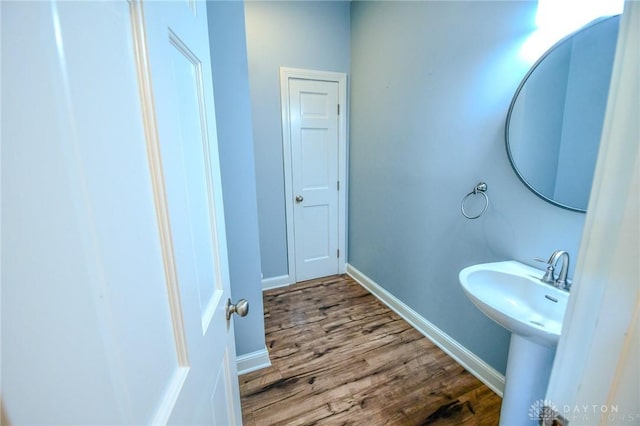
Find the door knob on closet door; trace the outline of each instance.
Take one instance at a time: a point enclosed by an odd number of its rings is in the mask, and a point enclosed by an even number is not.
[[[295,200],[297,203],[301,203],[304,199],[302,195],[297,195],[295,199]]]
[[[234,312],[241,317],[243,317],[247,315],[249,311],[249,305],[248,301],[244,299],[240,299],[236,304],[232,304],[230,299],[228,299],[226,307],[226,319],[229,320]]]

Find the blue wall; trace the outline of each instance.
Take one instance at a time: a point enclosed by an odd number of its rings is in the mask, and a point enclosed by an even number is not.
[[[319,1],[247,1],[245,7],[253,122],[256,171],[262,269],[265,279],[288,275],[282,137],[279,71],[280,67],[300,68],[349,73],[350,39],[349,2]]]
[[[227,238],[232,297],[235,302],[242,297],[249,301],[250,309],[248,316],[244,318],[234,317],[237,355],[241,355],[264,349],[265,343],[262,290],[260,270],[260,258],[252,129],[244,19],[244,4],[240,1],[213,1],[207,3],[217,126]]]
[[[575,261],[585,215],[560,209],[541,200],[524,187],[511,169],[504,145],[504,124],[511,97],[531,64],[521,59],[521,46],[534,29],[535,2],[430,1],[420,2],[267,2],[245,3],[261,249],[262,269],[265,278],[287,275],[279,77],[280,66],[349,72],[350,91],[349,240],[348,261],[410,307],[500,371],[504,372],[509,334],[482,315],[463,294],[456,275],[464,267],[475,263],[511,259],[534,265],[533,257],[547,257],[555,248],[568,250]],[[460,200],[482,179],[489,184],[490,207],[483,217],[473,222],[460,214]]]
[[[463,267],[477,263],[513,259],[533,265],[533,257],[548,257],[554,249],[567,249],[575,261],[585,215],[564,210],[544,202],[524,187],[511,169],[504,145],[504,123],[511,98],[530,65],[522,61],[519,49],[533,29],[536,2],[436,2],[356,2],[351,7],[351,66],[349,246],[348,262],[498,370],[504,372],[510,334],[486,318],[468,300],[461,290],[457,276]],[[460,200],[480,181],[487,181],[490,206],[484,216],[474,221],[465,219],[460,212]]]

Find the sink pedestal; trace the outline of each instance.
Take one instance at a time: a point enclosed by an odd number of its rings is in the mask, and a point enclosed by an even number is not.
[[[507,365],[500,422],[501,426],[537,425],[544,400],[557,345],[560,335],[569,296],[568,292],[541,282],[540,278],[546,272],[515,261],[505,261],[477,265],[466,267],[459,273],[459,280],[466,295],[481,311],[494,321],[512,332]]]
[[[532,405],[539,401],[543,401],[545,397],[551,370],[555,354],[555,347],[549,347],[535,343],[512,332],[508,356],[504,390],[500,416],[500,426],[527,425],[538,425],[538,419],[532,419],[532,414],[538,414],[531,411]]]

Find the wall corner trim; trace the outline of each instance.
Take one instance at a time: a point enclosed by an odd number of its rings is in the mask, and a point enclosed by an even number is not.
[[[505,384],[505,377],[465,347],[438,328],[371,279],[351,265],[347,263],[347,274],[417,330],[457,362],[502,398]]]
[[[259,370],[271,366],[268,350],[267,350],[266,345],[263,349],[246,354],[240,355],[236,357],[236,361],[237,365],[238,375],[244,374]]]

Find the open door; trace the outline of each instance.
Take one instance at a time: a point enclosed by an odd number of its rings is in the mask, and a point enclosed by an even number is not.
[[[2,393],[3,419],[13,424],[241,424],[232,323],[226,318],[225,310],[230,293],[205,6],[205,2],[129,2],[2,2]]]

